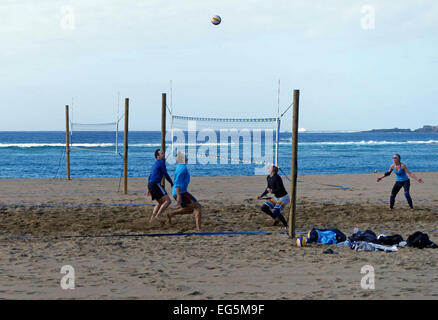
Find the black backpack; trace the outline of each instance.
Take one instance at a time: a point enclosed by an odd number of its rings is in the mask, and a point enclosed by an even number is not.
[[[403,239],[401,235],[395,234],[397,235],[387,236],[382,236],[378,238],[378,240],[379,244],[386,245],[393,245],[398,244],[403,241]]]
[[[428,235],[423,233],[419,231],[418,231],[408,237],[407,240],[407,244],[408,246],[422,249],[425,248],[437,248],[438,246],[430,240]]]
[[[352,242],[365,241],[365,242],[378,243],[377,237],[375,233],[373,231],[369,230],[364,230],[366,231],[359,231],[349,236],[349,240]]]

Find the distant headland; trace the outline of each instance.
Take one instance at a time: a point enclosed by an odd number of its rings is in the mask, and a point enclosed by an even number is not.
[[[434,126],[430,125],[425,125],[421,128],[415,129],[416,130],[406,129],[395,128],[391,129],[375,129],[364,131],[360,131],[363,133],[395,133],[414,132],[434,133],[438,133],[438,125]]]

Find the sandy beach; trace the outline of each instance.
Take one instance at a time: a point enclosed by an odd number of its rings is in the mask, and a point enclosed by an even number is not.
[[[147,178],[129,178],[128,195],[122,195],[118,178],[91,179],[87,178],[61,179],[0,179],[0,299],[268,299],[438,299],[437,249],[400,248],[399,252],[356,252],[348,248],[316,244],[301,248],[297,247],[294,239],[289,239],[283,226],[272,226],[272,219],[258,209],[264,201],[255,199],[265,188],[265,176],[253,177],[193,177],[188,190],[201,202],[203,213],[202,232],[223,232],[266,231],[270,234],[240,235],[145,236],[145,234],[195,232],[194,215],[174,217],[172,224],[150,224],[149,219],[152,211],[151,200],[146,194]],[[411,181],[411,193],[416,210],[410,210],[401,191],[398,195],[394,211],[388,208],[388,199],[395,177],[390,177],[377,184],[376,179],[381,173],[349,175],[298,175],[296,228],[298,237],[312,228],[338,228],[348,236],[356,225],[362,230],[371,229],[377,234],[400,234],[405,239],[416,230],[426,230],[432,241],[438,243],[438,172],[415,173],[424,180],[424,185]],[[75,269],[75,290],[64,290],[60,287],[61,267],[69,264]],[[375,271],[375,290],[361,289],[361,267],[371,265]],[[328,247],[339,253],[330,255],[321,253]],[[289,183],[284,177],[284,182],[289,191]],[[169,210],[177,208],[175,201]]]

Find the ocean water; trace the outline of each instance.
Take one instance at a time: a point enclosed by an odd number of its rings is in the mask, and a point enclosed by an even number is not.
[[[298,162],[298,174],[341,174],[382,172],[386,171],[392,162],[392,155],[398,152],[402,157],[402,162],[406,163],[409,169],[414,172],[425,171],[438,171],[438,133],[306,133],[299,133]],[[65,132],[0,132],[0,178],[62,178],[66,176],[65,151]],[[123,151],[123,131],[118,134],[118,155],[116,152],[114,132],[76,132],[72,138],[73,146],[78,147],[71,150],[70,158],[71,166],[71,177],[118,177],[122,175],[123,163],[121,155]],[[147,177],[154,160],[154,150],[160,147],[160,132],[140,132],[132,131],[129,135],[128,173],[130,177]],[[192,176],[247,176],[254,175],[257,168],[263,168],[257,164],[233,163],[223,164],[218,163],[200,164],[189,164],[188,167]],[[279,165],[285,174],[290,174],[291,133],[280,133]],[[168,164],[168,173],[173,174],[176,165]],[[241,144],[239,150],[244,150]]]

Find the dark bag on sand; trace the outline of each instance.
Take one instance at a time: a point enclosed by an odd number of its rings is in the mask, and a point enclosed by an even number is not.
[[[373,231],[369,230],[364,230],[366,231],[359,231],[353,234],[349,237],[349,240],[352,242],[356,241],[357,242],[362,241],[374,243],[379,243],[376,235]]]
[[[437,248],[438,246],[429,239],[428,235],[423,233],[419,231],[418,231],[408,237],[407,240],[407,246],[423,249],[424,248]]]
[[[390,236],[380,236],[378,239],[378,243],[384,245],[394,245],[398,244],[403,241],[403,239],[401,235],[394,235]]]

